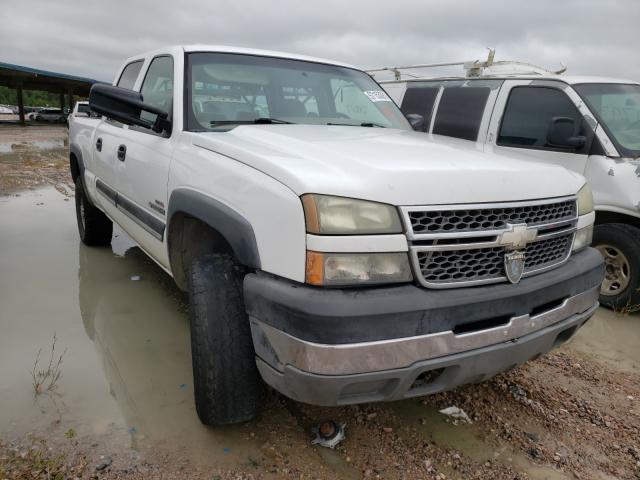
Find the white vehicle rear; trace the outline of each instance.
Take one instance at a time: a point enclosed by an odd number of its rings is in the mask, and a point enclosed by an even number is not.
[[[454,137],[476,142],[477,149],[540,162],[560,165],[586,176],[593,192],[596,212],[594,243],[605,257],[607,274],[601,290],[601,303],[620,308],[633,308],[640,300],[640,83],[626,80],[563,75],[564,69],[557,72],[518,62],[494,62],[492,51],[487,62],[461,62],[380,69],[370,71],[406,114],[418,114],[424,116],[423,129],[425,133]],[[425,67],[463,65],[467,69],[466,76],[436,78],[417,73]],[[394,73],[394,80],[380,80],[385,71]]]

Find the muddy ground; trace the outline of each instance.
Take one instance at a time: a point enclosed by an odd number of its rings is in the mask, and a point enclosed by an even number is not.
[[[503,479],[640,478],[640,315],[623,316],[601,309],[567,346],[487,382],[438,395],[393,403],[337,408],[319,408],[296,404],[270,391],[264,413],[256,421],[240,426],[211,429],[199,424],[194,407],[185,299],[165,273],[142,254],[120,229],[115,230],[112,249],[87,248],[79,244],[76,231],[72,184],[67,171],[66,129],[62,127],[0,127],[0,386],[0,478],[161,478],[165,479],[360,478],[406,479],[455,478]],[[312,426],[324,418],[346,423],[346,438],[335,451],[310,445]],[[452,421],[437,411],[453,405],[462,408],[474,422]],[[59,378],[50,385],[50,377],[40,384],[37,372],[55,368],[60,355]],[[40,393],[35,394],[33,373]]]

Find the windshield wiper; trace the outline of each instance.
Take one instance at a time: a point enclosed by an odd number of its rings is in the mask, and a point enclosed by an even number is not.
[[[263,117],[247,120],[215,120],[210,122],[211,126],[221,125],[240,124],[294,124],[291,122],[275,118]]]
[[[327,123],[327,125],[340,126],[353,126],[368,127],[387,128],[386,126],[379,124],[371,122],[364,122],[359,124],[341,123]]]

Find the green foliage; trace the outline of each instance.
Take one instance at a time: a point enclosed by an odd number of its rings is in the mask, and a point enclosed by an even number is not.
[[[60,107],[60,98],[59,94],[43,92],[44,91],[30,91],[24,90],[23,92],[24,106],[35,106],[44,107],[48,106],[53,107]],[[4,86],[0,86],[0,104],[5,105],[17,105],[17,91]],[[65,105],[68,105],[68,98],[65,96]],[[74,97],[74,100],[80,100],[80,97]]]

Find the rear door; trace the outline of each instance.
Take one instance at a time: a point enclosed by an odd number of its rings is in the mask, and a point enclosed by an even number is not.
[[[496,151],[511,152],[536,160],[560,165],[582,174],[585,169],[593,137],[592,126],[586,121],[576,105],[567,92],[569,86],[559,81],[506,80],[500,92],[491,118],[487,143],[492,144]],[[568,117],[573,119],[579,127],[579,134],[588,138],[585,146],[580,148],[561,148],[550,146],[547,141],[547,134],[553,117]]]
[[[117,180],[120,176],[119,171],[125,168],[117,158],[117,148],[120,143],[119,139],[126,127],[121,123],[103,118],[98,125],[91,143],[93,163],[93,173],[96,178],[96,188],[98,195],[98,201],[111,216],[118,220],[120,215],[115,209],[115,200],[118,188]],[[144,62],[141,58],[126,65],[116,85],[123,88],[133,89]]]

